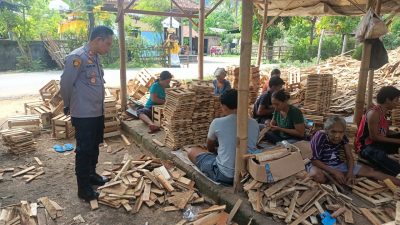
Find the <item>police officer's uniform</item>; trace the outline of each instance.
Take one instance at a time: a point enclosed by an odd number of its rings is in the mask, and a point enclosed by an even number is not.
[[[90,200],[98,197],[97,193],[93,191],[91,185],[103,185],[106,181],[104,178],[96,174],[96,165],[98,161],[99,149],[99,144],[103,141],[104,123],[104,98],[105,94],[104,85],[104,73],[100,64],[98,55],[89,50],[89,46],[86,45],[73,51],[66,57],[64,70],[60,80],[61,94],[64,102],[64,106],[70,114],[72,119],[72,124],[75,128],[75,136],[77,144],[76,151],[76,161],[75,170],[77,178],[78,188],[78,196],[86,200]]]

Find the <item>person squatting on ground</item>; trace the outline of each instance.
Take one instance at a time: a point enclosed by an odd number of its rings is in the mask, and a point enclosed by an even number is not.
[[[305,139],[305,129],[304,118],[302,112],[296,107],[288,103],[290,97],[288,93],[283,89],[277,91],[272,94],[272,104],[275,109],[272,119],[270,123],[265,125],[270,126],[270,131],[266,133],[265,138],[268,141],[275,144],[284,140],[288,141],[289,143],[293,143]]]
[[[165,89],[168,88],[172,77],[171,73],[167,71],[162,71],[158,79],[152,84],[149,90],[150,94],[150,98],[147,101],[144,107],[144,108],[138,110],[137,113],[138,117],[147,125],[148,125],[150,132],[148,133],[153,133],[159,131],[160,127],[157,126],[153,123],[152,118],[152,106],[157,105],[163,105],[165,102],[166,98],[166,94]]]
[[[355,148],[356,146],[356,151],[361,157],[365,159],[375,167],[392,176],[397,176],[400,172],[400,165],[397,160],[390,159],[387,154],[397,154],[400,146],[400,134],[390,134],[389,129],[389,125],[386,116],[387,112],[395,108],[399,104],[400,90],[392,86],[387,86],[380,89],[377,95],[377,105],[373,107],[364,114],[361,120],[356,137]]]
[[[307,167],[307,171],[312,178],[317,182],[324,183],[327,181],[326,177],[322,171],[324,171],[329,174],[340,184],[347,184],[352,185],[354,182],[355,176],[359,176],[372,178],[378,180],[390,179],[393,183],[399,186],[400,184],[400,180],[393,177],[377,171],[365,165],[361,165],[355,162],[352,154],[352,150],[349,144],[349,140],[345,134],[346,130],[346,122],[342,117],[336,116],[328,118],[324,124],[324,129],[315,133],[311,141],[312,155],[311,163]],[[339,156],[341,151],[344,151],[346,160],[342,160]]]
[[[210,125],[207,138],[207,151],[200,147],[193,147],[189,149],[188,154],[189,159],[207,176],[213,180],[221,183],[225,185],[233,185],[233,180],[235,168],[236,147],[237,115],[237,90],[231,89],[222,94],[220,98],[224,117],[214,119]],[[254,119],[248,117],[248,150],[251,151],[255,150],[259,133],[258,124]]]
[[[92,189],[92,185],[102,186],[109,180],[101,176],[96,173],[96,165],[98,161],[99,149],[99,144],[103,142],[104,124],[104,99],[105,95],[104,82],[104,72],[101,66],[99,55],[103,55],[108,53],[112,44],[113,31],[109,28],[104,26],[99,26],[94,28],[90,35],[90,42],[79,48],[74,50],[66,57],[64,70],[62,74],[60,83],[62,96],[64,104],[64,113],[71,116],[72,124],[75,128],[76,148],[75,170],[77,179],[79,198],[89,201],[98,198],[98,193]]]

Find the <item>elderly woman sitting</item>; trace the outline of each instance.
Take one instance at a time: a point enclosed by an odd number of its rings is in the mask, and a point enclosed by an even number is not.
[[[228,90],[232,89],[231,88],[230,82],[225,79],[227,72],[222,68],[217,68],[215,72],[214,71],[215,80],[213,80],[214,91],[214,95],[216,96],[220,96]]]
[[[324,125],[324,131],[318,131],[313,137],[311,141],[312,155],[312,163],[306,168],[310,175],[316,182],[323,183],[327,181],[323,171],[333,176],[336,181],[341,184],[352,184],[356,175],[372,178],[378,180],[390,179],[395,185],[400,186],[400,180],[393,177],[374,170],[367,166],[355,163],[353,158],[352,151],[349,145],[349,140],[345,134],[346,128],[346,121],[341,117],[335,116],[327,119]],[[339,157],[339,152],[344,149],[346,160],[342,161]]]

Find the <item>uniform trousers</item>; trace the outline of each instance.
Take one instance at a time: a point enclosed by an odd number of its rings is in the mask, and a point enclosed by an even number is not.
[[[72,124],[75,128],[76,148],[75,169],[76,177],[77,175],[78,187],[81,188],[86,187],[90,185],[89,180],[90,176],[96,174],[96,166],[98,161],[99,151],[99,144],[103,142],[104,128],[104,115],[99,117],[85,118],[80,118],[72,117]]]

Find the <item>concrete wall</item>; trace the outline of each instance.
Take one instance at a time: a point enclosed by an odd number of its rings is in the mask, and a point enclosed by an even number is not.
[[[209,54],[211,46],[216,46],[220,45],[220,40],[221,38],[217,36],[205,36],[205,40],[206,39],[208,40],[207,53],[208,54]]]
[[[0,71],[16,70],[17,57],[21,55],[16,41],[6,40],[0,40]],[[46,68],[51,69],[58,67],[54,61],[53,61],[45,48],[42,41],[33,41],[29,43],[33,60],[40,60]]]

